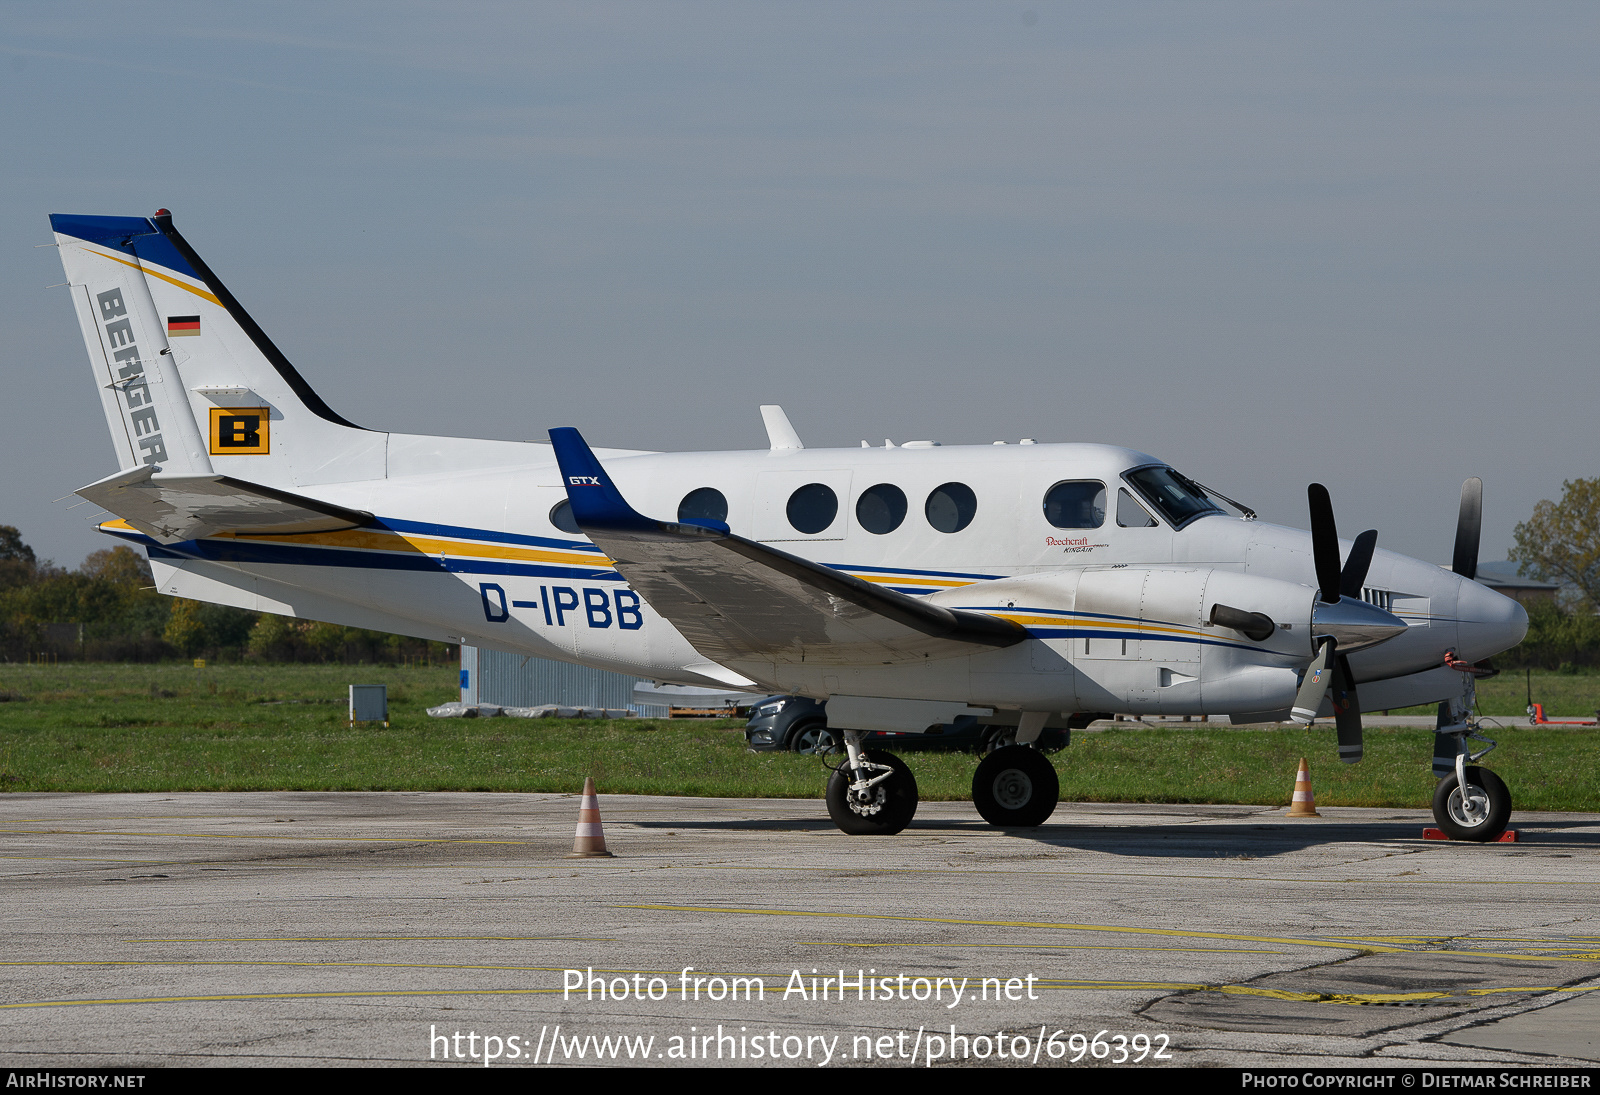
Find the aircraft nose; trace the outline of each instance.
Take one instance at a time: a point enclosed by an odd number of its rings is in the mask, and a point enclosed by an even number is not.
[[[1469,579],[1460,579],[1458,587],[1457,610],[1459,647],[1457,656],[1466,661],[1480,661],[1509,649],[1521,642],[1528,629],[1528,618],[1525,608],[1518,602]]]

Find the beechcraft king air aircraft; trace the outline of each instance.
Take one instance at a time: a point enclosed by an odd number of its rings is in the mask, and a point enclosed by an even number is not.
[[[101,530],[147,549],[161,592],[238,607],[575,662],[661,681],[754,689],[822,698],[847,747],[827,786],[829,814],[848,833],[895,833],[909,824],[918,801],[914,776],[895,755],[862,748],[864,731],[922,732],[966,718],[1016,728],[1014,740],[979,763],[972,790],[980,813],[997,826],[1038,826],[1056,806],[1058,783],[1051,761],[1034,746],[1046,725],[1082,726],[1099,713],[1232,716],[1234,720],[1333,718],[1342,760],[1361,759],[1361,711],[1437,702],[1435,817],[1454,837],[1489,841],[1506,829],[1511,806],[1504,783],[1476,762],[1473,682],[1487,658],[1520,642],[1527,625],[1522,607],[1475,582],[1481,483],[1464,486],[1454,572],[1375,548],[1376,532],[1340,541],[1326,490],[1310,486],[1311,533],[1257,522],[1253,513],[1132,448],[1094,444],[908,445],[806,450],[778,407],[763,408],[772,447],[755,452],[663,453],[591,448],[574,428],[551,429],[549,444],[418,436],[365,429],[338,415],[316,394],[160,210],[152,218],[58,215],[51,219],[120,468],[76,492],[114,515]]]

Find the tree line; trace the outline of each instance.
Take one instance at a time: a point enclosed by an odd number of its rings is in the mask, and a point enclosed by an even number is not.
[[[15,527],[0,525],[0,658],[13,663],[36,659],[107,661],[158,661],[175,658],[237,661],[359,663],[452,662],[457,649],[447,644],[165,596],[157,592],[149,564],[140,553],[124,545],[92,552],[75,571],[38,560]]]
[[[1522,575],[1562,585],[1557,602],[1528,605],[1530,631],[1520,646],[1494,660],[1510,668],[1570,669],[1600,666],[1600,478],[1565,480],[1560,501],[1542,500],[1536,504],[1530,519],[1515,526],[1509,559],[1519,562]]]

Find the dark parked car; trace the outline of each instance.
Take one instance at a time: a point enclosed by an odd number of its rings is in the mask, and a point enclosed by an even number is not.
[[[843,740],[837,728],[829,729],[826,716],[826,702],[797,696],[774,695],[753,704],[745,732],[748,747],[754,751],[828,752],[843,748]],[[863,745],[897,751],[961,751],[983,754],[1014,741],[1017,726],[981,722],[973,716],[964,716],[930,733],[869,732]],[[1050,753],[1067,746],[1069,731],[1063,728],[1048,728],[1042,732],[1040,745]]]

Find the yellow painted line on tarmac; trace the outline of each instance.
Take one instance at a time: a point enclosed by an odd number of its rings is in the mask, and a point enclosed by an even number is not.
[[[1563,944],[1550,941],[1497,940],[1481,940],[1469,938],[1455,941],[1459,946],[1450,949],[1428,950],[1420,952],[1453,955],[1481,955],[1489,957],[1515,958],[1525,960],[1600,961],[1600,952],[1570,949],[1576,944]],[[1533,949],[1528,953],[1509,953],[1471,949],[1466,949],[1465,944],[1490,943],[1526,943]],[[1420,946],[1442,944],[1447,940],[1419,938],[1413,941]],[[1404,942],[1400,937],[1371,937],[1386,942]],[[1332,937],[1360,942],[1360,937]]]
[[[1504,937],[1489,937],[1473,935],[1458,936],[1454,935],[1410,936],[1363,935],[1359,936],[1329,936],[1332,938],[1402,944],[1401,943],[1423,944],[1451,942],[1524,943],[1535,945],[1568,946],[1600,944],[1600,938],[1579,936],[1558,938]]]
[[[463,941],[518,942],[525,941],[601,942],[617,942],[615,938],[558,936],[552,937],[490,936],[368,936],[364,936],[274,937],[206,937],[129,939],[126,943],[185,943],[262,942],[424,941],[458,942]]]
[[[1155,951],[1165,953],[1264,954],[1280,955],[1287,952],[1272,950],[1236,948],[1196,948],[1125,945],[1098,945],[1055,943],[1005,944],[960,942],[914,941],[875,943],[828,941],[800,941],[800,945],[835,946],[859,948],[910,947],[947,947],[1025,949],[1036,951],[1043,949],[1054,950],[1072,950]]]
[[[91,818],[96,824],[109,824],[114,821],[265,821],[268,816],[261,813],[175,813],[102,813]],[[5,824],[71,824],[86,818],[6,818]],[[254,791],[174,791],[173,794],[254,794]],[[157,791],[113,791],[108,794],[161,794]],[[68,791],[61,794],[102,794],[98,791]],[[345,703],[341,699],[335,703]]]
[[[446,988],[181,995],[16,1002],[0,1004],[0,1010],[109,1005],[357,998],[553,995],[566,989],[548,988],[486,989]],[[1200,983],[1036,979],[1039,988],[1068,990],[1196,992],[1212,992],[1298,1002],[1328,1003],[1351,1006],[1416,1002],[1446,998],[1452,993],[1438,992],[1356,994],[1299,992],[1244,985],[1211,985]],[[1463,990],[1462,995],[1479,996],[1501,993],[1590,992],[1596,989],[1559,986],[1526,986],[1491,989]],[[259,963],[146,963],[92,962],[84,963],[8,963],[12,965],[255,965]],[[393,963],[400,968],[449,968],[557,972],[555,967],[412,966]],[[283,962],[258,964],[287,965],[389,966],[375,963],[305,963]],[[641,971],[601,970],[606,974],[674,974],[678,971]],[[763,976],[753,975],[711,974],[707,976]]]
[[[1174,929],[1027,921],[1000,921],[800,910],[765,909],[639,904],[614,907],[659,911],[775,916],[786,916],[924,923],[1118,933],[1227,940],[1343,950],[1366,950],[1381,953],[1417,953],[1404,947],[1352,942],[1345,940],[1315,940]],[[1472,950],[1451,950],[1441,949],[1423,952],[1427,954],[1498,958],[1517,961],[1591,961],[1587,956],[1575,958]]]
[[[1353,1006],[1363,1006],[1406,1003],[1447,998],[1458,995],[1477,996],[1505,993],[1579,993],[1597,991],[1596,988],[1576,988],[1565,986],[1535,986],[1466,990],[1455,993],[1436,991],[1425,991],[1410,993],[1320,993],[1273,989],[1246,985],[1211,985],[1199,983],[1173,983],[1149,981],[1089,981],[1049,982],[1040,978],[1036,983],[1041,987],[1055,987],[1077,990],[1109,990],[1157,989],[1167,991],[1212,992],[1228,995],[1251,996],[1295,1002],[1329,1003]]]
[[[1513,987],[1482,989],[1473,989],[1461,990],[1464,995],[1480,996],[1504,993],[1544,992],[1566,992],[1579,993],[1600,991],[1600,986],[1577,987],[1563,986],[1524,986],[1522,987]]]
[[[132,822],[145,822],[153,820],[225,820],[229,818],[242,821],[259,821],[263,818],[250,815],[225,815],[221,817],[214,815],[125,815],[126,819]],[[69,819],[53,818],[11,818],[2,824],[7,825],[42,825],[70,823]],[[122,815],[108,815],[99,818],[97,823],[106,824],[122,819]],[[205,792],[209,793],[232,793],[230,792]]]
[[[551,995],[564,992],[559,988],[483,989],[444,989],[387,990],[220,994],[35,1001],[0,1004],[0,1010],[112,1005],[357,998],[430,997],[441,996],[508,996]],[[1188,991],[1211,991],[1296,1000],[1343,1003],[1366,1003],[1371,1001],[1354,997],[1336,997],[1234,986],[1211,986],[1200,984],[1145,982],[1107,983],[1066,983],[1050,985],[1040,981],[1039,986],[1073,989]]]
[[[1323,885],[1511,885],[1594,886],[1600,882],[1584,883],[1580,880],[1504,879],[1469,878],[1465,879],[1375,878],[1339,878],[1237,874],[1221,875],[1160,872],[1035,870],[956,867],[878,867],[874,873],[910,875],[953,875],[967,877],[988,875],[1000,877],[1034,876],[1072,878],[1154,878],[1163,881],[1200,881],[1293,883]],[[665,857],[665,853],[641,859],[653,869],[685,869],[743,871],[781,871],[787,873],[803,871],[840,871],[839,865],[810,865],[776,866],[718,863],[671,864],[655,862]]]
[[[175,862],[171,860],[149,860],[94,856],[88,857],[42,856],[17,856],[8,855],[0,856],[0,860],[66,862],[109,863],[125,863],[147,865],[165,864]]]
[[[1450,997],[1451,993],[1435,991],[1404,993],[1349,994],[1345,993],[1324,994],[1255,988],[1248,986],[1223,986],[1215,990],[1228,995],[1251,995],[1300,1002],[1319,1002],[1349,1005],[1353,1006],[1415,1002]]]
[[[0,1010],[37,1008],[106,1005],[311,999],[454,996],[518,996],[560,993],[560,988],[535,989],[451,989],[352,991],[200,995],[41,1001],[0,1004]]]
[[[1571,937],[1564,939],[1497,938],[1491,937],[1463,936],[1465,937],[1448,937],[1458,942],[1474,943],[1526,944],[1545,948],[1591,946],[1600,944],[1600,939],[1581,937]],[[1441,939],[1436,941],[1442,942],[1447,940]]]
[[[571,967],[557,967],[491,964],[369,962],[297,960],[106,960],[0,961],[0,967],[155,967],[268,966],[275,967],[440,969],[532,972],[562,972]]]
[[[1155,878],[1165,881],[1199,881],[1295,883],[1321,885],[1431,885],[1571,886],[1600,885],[1579,880],[1509,879],[1331,878],[1296,876],[1177,874],[1162,872],[1110,872],[992,869],[957,867],[941,868],[877,868],[883,874],[1017,877],[1026,876],[1077,878]],[[0,831],[26,835],[90,835],[278,841],[313,841],[359,843],[450,844],[477,844],[519,846],[544,845],[548,840],[495,840],[475,838],[340,836],[299,836],[284,834],[153,833],[122,830],[53,830],[7,829],[0,826]],[[769,866],[732,863],[665,863],[666,852],[621,862],[604,858],[549,866],[553,870],[575,869],[580,866],[648,868],[654,870],[800,871],[837,872],[838,865]],[[483,869],[481,865],[393,864],[383,869]],[[618,828],[637,828],[631,822],[613,821]]]
[[[1580,937],[1568,940],[1468,937],[1345,936],[1333,936],[1329,938],[1348,940],[1354,942],[1376,942],[1390,944],[1439,945],[1454,941],[1457,946],[1494,943],[1501,944],[1524,944],[1542,951],[1568,951],[1563,955],[1545,955],[1549,957],[1563,957],[1581,960],[1600,960],[1600,953],[1572,949],[1592,945],[1600,940],[1590,940]]]
[[[314,841],[425,844],[491,844],[522,845],[536,842],[520,840],[495,840],[475,838],[342,836],[301,836],[289,834],[232,834],[177,832],[144,832],[115,829],[109,830],[22,830],[0,828],[0,833],[11,833],[21,835],[93,835],[131,837],[286,841]]]
[[[1414,936],[1330,936],[1329,938],[1361,943],[1372,942],[1399,945],[1409,944],[1418,945],[1443,943],[1455,937],[1448,937],[1432,936],[1428,937]]]
[[[1135,934],[1185,938],[1199,938],[1347,950],[1365,949],[1352,943],[1174,929],[1080,924],[1055,922],[983,920],[896,915],[773,909],[752,909],[651,904],[614,906],[614,907],[658,911],[775,916],[787,916],[947,924],[971,926],[1026,928]],[[1402,947],[1381,947],[1384,952],[1411,953]]]

